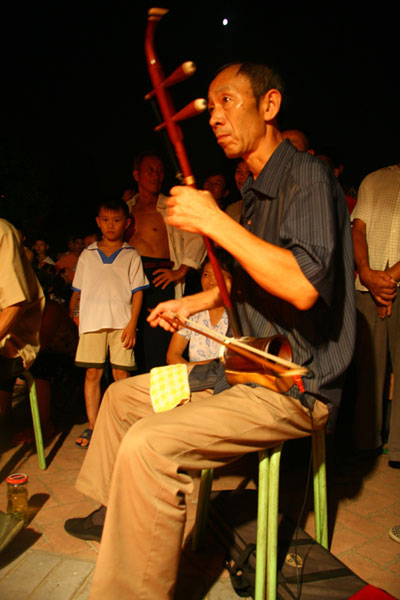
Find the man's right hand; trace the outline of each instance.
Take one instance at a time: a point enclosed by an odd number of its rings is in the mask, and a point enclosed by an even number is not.
[[[183,326],[176,320],[174,320],[176,314],[178,314],[185,319],[189,317],[191,313],[186,309],[184,300],[171,300],[159,304],[153,309],[147,319],[151,327],[155,327],[159,326],[165,329],[166,331],[175,332]],[[168,321],[162,318],[164,313],[169,318]]]
[[[385,318],[390,316],[392,311],[392,302],[390,302],[387,306],[383,306],[379,304],[377,304],[377,313],[380,319],[385,319]]]
[[[395,297],[397,283],[385,271],[373,270],[368,267],[359,272],[361,282],[370,292],[378,303],[384,306],[388,306]]]

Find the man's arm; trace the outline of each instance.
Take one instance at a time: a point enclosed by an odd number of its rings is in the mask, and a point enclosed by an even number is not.
[[[24,301],[13,305],[9,306],[3,309],[0,313],[0,341],[7,336],[13,327],[13,326],[22,315],[25,309],[26,301]]]
[[[391,275],[389,271],[374,270],[370,268],[368,250],[368,246],[366,238],[366,224],[361,219],[355,219],[352,231],[353,239],[354,257],[361,283],[370,291],[376,302],[384,306],[389,306],[394,298],[396,293],[396,280]]]
[[[400,280],[400,261],[398,261],[398,262],[386,271],[386,272],[394,281],[399,282]]]
[[[245,229],[220,210],[209,192],[195,190],[187,187],[174,187],[171,191],[171,196],[167,201],[167,219],[169,224],[194,233],[198,233],[208,236],[234,256],[237,260],[255,281],[264,289],[270,293],[292,304],[300,310],[306,310],[312,307],[319,296],[318,292],[305,276],[291,251],[276,246],[262,240]]]
[[[178,245],[182,245],[183,255],[180,259],[181,263],[180,267],[172,270],[168,269],[159,269],[153,273],[158,275],[153,280],[154,285],[158,286],[162,285],[162,290],[171,282],[176,283],[184,279],[191,268],[196,270],[199,269],[206,255],[206,248],[202,236],[184,231],[175,232],[175,235],[179,234],[180,238]]]

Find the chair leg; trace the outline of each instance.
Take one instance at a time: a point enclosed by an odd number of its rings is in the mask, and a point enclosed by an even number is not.
[[[277,588],[278,527],[279,489],[279,479],[280,461],[283,444],[272,448],[259,452],[259,465],[257,533],[255,600],[275,600]],[[325,435],[323,431],[313,432],[312,440],[314,485],[315,535],[316,539],[323,547],[328,548],[327,497],[326,480],[325,447]],[[201,474],[201,478],[195,524],[193,532],[192,545],[194,551],[201,547],[207,522],[213,475],[213,469],[204,469]]]
[[[255,592],[255,600],[264,600],[265,596],[266,575],[267,565],[267,556],[268,542],[267,538],[268,528],[268,506],[269,486],[270,450],[259,451],[259,469],[258,492],[257,536],[256,545],[256,569]]]
[[[327,549],[328,547],[328,529],[327,506],[326,468],[325,441],[325,435],[323,430],[314,432],[312,436],[313,465],[314,481],[314,502],[315,524],[315,537],[317,542]]]
[[[259,482],[257,526],[256,574],[255,595],[255,600],[276,600],[277,578],[278,522],[279,488],[279,472],[281,452],[283,444],[259,453]]]
[[[29,391],[30,404],[33,424],[36,446],[38,458],[39,468],[45,471],[46,467],[46,462],[44,453],[44,449],[38,405],[37,395],[35,382],[33,376],[29,371],[25,371],[23,376],[27,382]]]
[[[192,544],[192,549],[195,551],[199,550],[202,546],[204,542],[204,535],[207,524],[210,500],[213,475],[214,469],[202,469],[201,476],[195,524],[193,529]]]
[[[280,461],[283,444],[277,447],[270,449],[271,456],[270,461],[269,484],[268,515],[268,539],[267,562],[267,600],[275,600],[277,587],[277,567],[278,545],[278,519],[279,497],[279,485]]]

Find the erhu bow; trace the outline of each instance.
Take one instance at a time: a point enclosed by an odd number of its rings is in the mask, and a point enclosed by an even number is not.
[[[306,374],[308,370],[291,362],[291,350],[289,342],[282,336],[261,339],[247,338],[240,340],[241,332],[220,266],[214,252],[212,241],[203,235],[206,248],[229,320],[234,338],[222,344],[230,347],[225,349],[225,354],[221,353],[221,361],[224,365],[227,376],[231,372],[234,378],[243,374],[247,375],[251,372],[256,378],[255,382],[262,383],[257,377],[264,375],[268,379],[261,384],[278,391],[286,391],[292,386],[293,382],[302,387],[300,374]],[[172,144],[182,172],[181,179],[183,183],[191,187],[196,187],[194,178],[183,142],[183,133],[177,122],[203,112],[207,107],[206,99],[196,99],[176,113],[168,88],[192,75],[196,69],[194,63],[189,61],[185,62],[166,78],[154,48],[154,34],[159,21],[169,10],[164,8],[151,8],[148,12],[148,19],[145,38],[145,54],[153,89],[145,97],[146,101],[156,97],[163,120],[154,130],[159,131],[165,129]],[[230,349],[249,360],[245,365],[239,365],[233,358],[234,368],[230,370],[231,357],[228,353]],[[272,345],[272,340],[279,345],[274,356],[265,352]],[[249,365],[251,362],[257,366],[252,371]],[[186,321],[185,326],[190,328],[190,324]],[[283,369],[282,360],[287,363]],[[285,383],[278,382],[282,377]],[[244,382],[236,380],[231,383]],[[271,380],[276,379],[277,384]]]

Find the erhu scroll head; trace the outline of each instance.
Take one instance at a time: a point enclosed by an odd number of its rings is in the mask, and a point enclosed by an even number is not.
[[[169,12],[169,9],[157,7],[153,7],[148,10],[148,19],[151,20],[160,20],[163,16]]]

